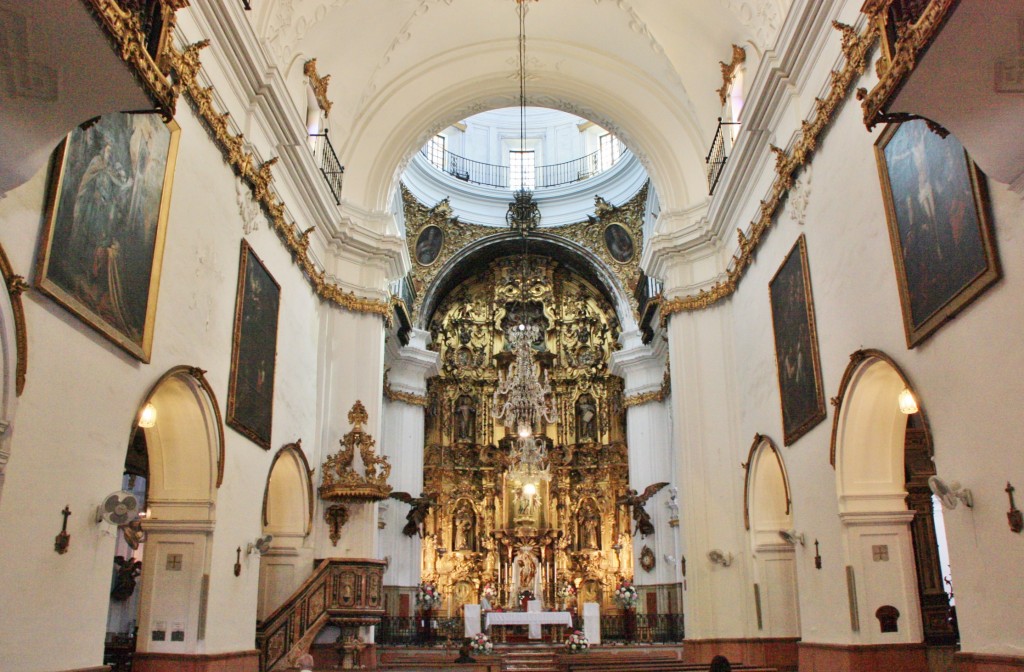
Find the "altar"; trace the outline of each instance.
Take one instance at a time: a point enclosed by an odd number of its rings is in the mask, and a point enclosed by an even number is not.
[[[489,612],[485,619],[485,629],[490,630],[492,626],[528,626],[529,638],[539,640],[541,636],[541,626],[546,625],[558,626],[563,629],[573,627],[572,618],[570,613],[566,611],[552,611],[548,612],[536,611],[528,611],[526,612]],[[559,634],[555,639],[559,640],[563,638]]]

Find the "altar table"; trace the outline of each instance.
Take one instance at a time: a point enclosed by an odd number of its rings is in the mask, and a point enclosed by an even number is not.
[[[486,615],[485,626],[489,630],[491,626],[524,625],[529,626],[529,639],[541,639],[540,629],[542,625],[556,625],[566,627],[572,627],[572,619],[570,613],[565,611],[555,612],[490,612]]]

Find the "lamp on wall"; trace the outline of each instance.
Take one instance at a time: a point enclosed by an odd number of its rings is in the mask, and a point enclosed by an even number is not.
[[[157,408],[151,403],[147,402],[140,413],[138,421],[138,427],[146,429],[154,427],[157,420]]]
[[[917,413],[919,409],[916,399],[914,395],[909,388],[905,387],[899,394],[898,401],[900,410],[903,414],[910,415]]]

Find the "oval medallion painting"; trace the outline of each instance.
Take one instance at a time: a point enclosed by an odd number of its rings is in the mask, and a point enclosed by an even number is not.
[[[632,260],[634,253],[634,243],[632,238],[628,231],[620,224],[616,223],[612,223],[604,230],[604,238],[606,246],[613,259],[620,263],[626,263]]]
[[[424,266],[428,266],[434,262],[438,257],[441,251],[444,239],[444,234],[441,228],[435,225],[431,225],[422,230],[417,239],[415,247],[415,258],[418,264]]]

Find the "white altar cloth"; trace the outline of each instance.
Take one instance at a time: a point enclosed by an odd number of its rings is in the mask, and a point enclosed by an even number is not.
[[[540,639],[540,625],[562,625],[566,627],[572,627],[572,620],[569,612],[560,611],[556,612],[490,612],[486,615],[485,626],[488,630],[493,625],[529,625],[529,639]]]

